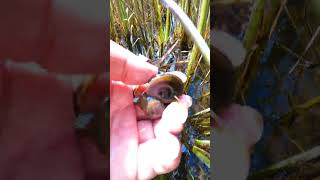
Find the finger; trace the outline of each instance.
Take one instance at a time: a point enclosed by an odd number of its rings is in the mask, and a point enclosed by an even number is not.
[[[105,17],[107,17],[104,1],[80,1],[76,3],[81,4],[81,6],[70,3],[70,1],[56,0],[33,0],[28,2],[21,0],[15,0],[11,1],[4,1],[0,7],[0,18],[1,26],[6,28],[0,28],[0,60],[9,58],[18,61],[35,61],[50,71],[68,73],[98,73],[107,71],[107,60],[108,56],[107,51],[109,42],[106,39],[106,31],[107,25]],[[94,9],[95,13],[89,12]]]
[[[217,179],[229,179],[233,177],[239,177],[244,180],[248,175],[249,170],[250,166],[250,147],[256,143],[260,138],[262,134],[263,127],[263,123],[262,116],[258,112],[251,108],[247,106],[243,106],[236,104],[232,104],[229,108],[224,110],[221,116],[226,123],[224,129],[221,131],[213,131],[212,139],[214,139],[215,145],[216,158],[214,162],[214,171],[217,172],[214,177]],[[231,160],[235,158],[239,159],[236,162]],[[230,174],[230,170],[234,173]]]
[[[154,134],[158,137],[169,132],[172,134],[177,136],[178,135],[181,133],[184,127],[185,126],[181,123],[172,124],[166,123],[166,124],[160,121],[162,120],[157,120],[153,121]]]
[[[250,155],[248,149],[240,137],[236,136],[233,132],[229,130],[217,131],[213,130],[213,134],[210,136],[215,144],[215,158],[213,162],[213,166],[214,176],[215,179],[236,179],[243,179],[243,180],[247,179],[249,169],[250,165]]]
[[[101,154],[96,145],[89,139],[84,137],[80,139],[80,144],[84,159],[85,163],[84,164],[86,171],[86,176],[90,179],[102,180],[107,178],[109,176],[108,172],[109,168],[108,157]]]
[[[151,78],[156,75],[157,71],[158,73],[158,68],[148,63],[141,57],[139,57],[112,41],[110,41],[110,68],[111,80],[114,80],[121,81],[128,84],[141,84],[147,82]]]
[[[112,84],[110,94],[110,118],[111,122],[110,127],[110,162],[116,163],[116,166],[110,166],[110,179],[133,179],[136,175],[137,170],[136,168],[138,143],[138,134],[137,123],[135,115],[135,111],[134,107],[132,103],[133,99],[132,94],[132,90],[128,87],[120,83],[116,82]],[[120,168],[123,173],[117,173]]]
[[[192,101],[190,96],[186,95],[181,95],[183,96],[179,97],[179,102],[174,102],[168,105],[166,109],[164,111],[162,115],[162,117],[160,121],[155,123],[154,125],[154,129],[156,137],[162,136],[163,134],[165,135],[169,132],[175,134],[179,133],[182,131],[184,122],[185,122],[188,116],[188,109],[191,105]]]
[[[116,112],[120,110],[120,111],[125,107],[130,106],[128,105],[133,105],[133,100],[132,89],[125,84],[121,82],[117,81],[111,81],[110,94],[110,111],[111,115],[110,117],[111,121],[113,119],[112,114],[116,114]]]
[[[181,155],[181,145],[177,138],[171,134],[167,134],[167,136],[150,140],[140,145],[138,151],[138,179],[150,179],[160,174],[164,174],[176,169],[179,164]]]
[[[140,120],[142,121],[138,121],[138,132],[139,140],[139,144],[143,143],[151,139],[155,138],[152,124],[152,121],[148,120]]]
[[[0,161],[0,179],[11,179],[14,171],[14,176],[18,179],[47,179],[49,174],[56,173],[60,176],[71,177],[73,176],[78,177],[83,168],[79,150],[77,148],[76,139],[72,128],[74,116],[72,106],[72,89],[66,86],[51,76],[44,74],[35,74],[23,71],[14,67],[8,67],[0,66],[0,82],[1,86],[0,95],[1,118],[0,123],[1,128],[0,145],[1,160]],[[57,165],[53,170],[52,164]],[[40,172],[35,174],[31,172]]]
[[[254,144],[258,142],[262,135],[263,129],[263,118],[261,114],[259,112],[252,108],[248,106],[243,106],[241,115],[242,113],[243,120],[247,120],[243,125],[244,129],[247,129],[247,134],[245,138],[247,139],[247,143],[249,146],[249,147],[254,145]]]
[[[249,147],[256,143],[260,138],[262,136],[263,128],[263,119],[260,113],[255,110],[254,109],[247,106],[243,106],[236,104],[232,104],[228,109],[223,112],[222,117],[227,123],[226,122],[226,127],[232,131],[235,135],[236,136],[242,139],[245,144]]]

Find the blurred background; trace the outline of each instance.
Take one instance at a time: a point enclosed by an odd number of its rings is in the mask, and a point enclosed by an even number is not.
[[[232,0],[228,1],[217,0],[211,2],[211,27],[224,31],[241,40],[246,50],[245,62],[236,69],[236,85],[233,99],[238,103],[252,106],[262,114],[264,119],[264,130],[262,138],[255,147],[251,156],[251,166],[249,179],[316,179],[320,178],[319,160],[320,150],[319,144],[320,140],[320,116],[319,106],[320,98],[320,71],[319,50],[320,0]]]

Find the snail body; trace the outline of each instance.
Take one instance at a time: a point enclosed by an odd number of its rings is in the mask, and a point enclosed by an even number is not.
[[[176,100],[176,96],[177,97],[183,94],[183,90],[184,84],[182,80],[177,76],[173,74],[169,73],[165,73],[157,76],[155,78],[151,79],[151,81],[145,85],[143,92],[135,93],[139,95],[136,96],[134,102],[143,112],[143,116],[137,118],[139,119],[156,119],[160,118],[163,112],[167,105]],[[141,91],[141,87],[136,87],[137,90]]]
[[[161,102],[166,103],[170,103],[175,100],[175,96],[179,96],[182,95],[183,91],[184,84],[181,79],[177,76],[169,73],[165,73],[165,74],[157,76],[150,81],[146,92],[147,95],[154,97],[160,100]]]

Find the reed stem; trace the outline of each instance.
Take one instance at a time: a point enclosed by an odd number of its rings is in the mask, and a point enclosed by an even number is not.
[[[203,38],[200,33],[196,28],[193,23],[190,19],[178,5],[172,0],[161,0],[162,3],[171,10],[172,13],[180,20],[186,31],[196,45],[197,45],[201,52],[208,65],[210,65],[210,50],[207,44]],[[209,0],[205,0],[203,1],[207,1]]]

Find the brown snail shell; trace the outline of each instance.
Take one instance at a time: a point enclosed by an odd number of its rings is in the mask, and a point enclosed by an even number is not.
[[[227,107],[232,103],[235,91],[236,81],[235,72],[236,68],[240,66],[244,62],[246,51],[243,46],[241,42],[229,34],[225,32],[215,29],[211,29],[211,40],[210,55],[212,60],[213,66],[213,76],[212,82],[214,82],[213,95],[210,105],[213,110],[218,113]]]
[[[137,113],[138,118],[139,120],[143,120],[150,119],[150,120],[157,119],[161,118],[163,112],[166,106],[166,105],[156,98],[145,94],[144,93],[141,97],[140,95],[138,102],[136,103],[139,107],[141,109],[140,113]]]
[[[143,112],[143,116],[138,117],[138,119],[157,119],[161,117],[162,113],[167,105],[176,100],[176,97],[182,95],[183,93],[184,84],[182,80],[177,76],[173,74],[168,73],[164,73],[166,74],[159,75],[152,79],[151,80],[148,84],[146,89],[145,92],[136,99],[135,104],[137,104]]]
[[[211,56],[213,60],[213,67],[215,67],[214,71],[213,72],[213,81],[215,85],[212,99],[211,106],[213,110],[218,112],[223,108],[230,105],[232,102],[233,95],[235,88],[235,83],[234,70],[232,64],[228,58],[216,48],[215,47],[211,47]]]
[[[151,80],[147,89],[146,94],[150,96],[154,97],[160,100],[164,103],[170,103],[175,100],[175,96],[179,96],[182,95],[183,91],[184,84],[181,79],[177,76],[172,74],[167,73],[156,77]]]

